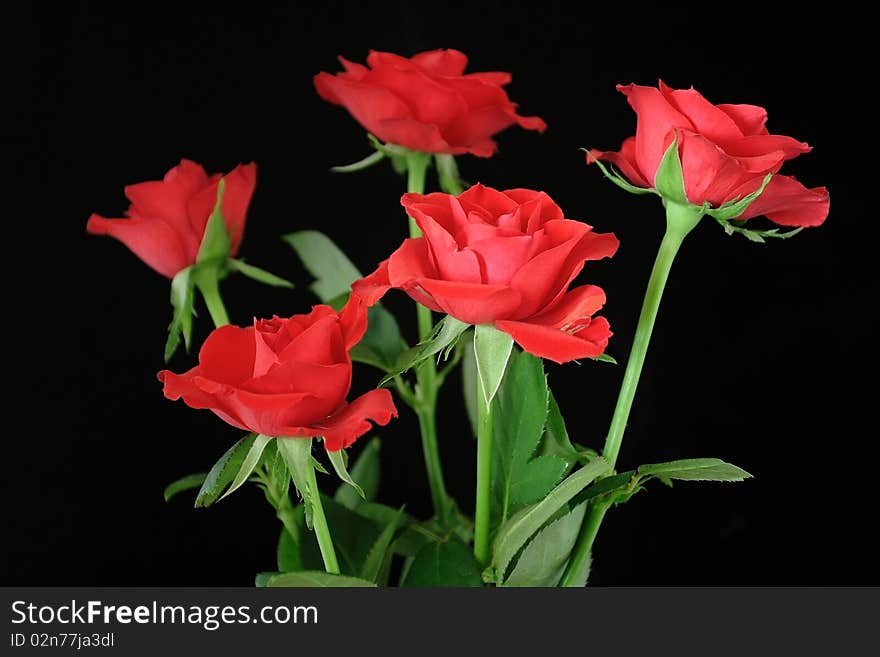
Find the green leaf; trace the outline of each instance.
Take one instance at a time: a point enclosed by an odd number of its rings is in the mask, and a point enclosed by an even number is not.
[[[578,537],[587,505],[583,503],[570,512],[546,526],[524,548],[504,585],[514,587],[548,587],[555,586],[559,580]]]
[[[464,184],[460,177],[456,161],[454,155],[444,154],[435,154],[434,158],[438,176],[439,183],[442,191],[448,194],[459,196],[464,190]]]
[[[379,304],[370,308],[368,312],[368,328],[361,341],[350,350],[352,360],[374,366],[386,372],[393,369],[396,360],[408,346],[402,337],[396,318]]]
[[[177,480],[168,485],[164,490],[163,494],[165,502],[169,501],[178,494],[185,491],[201,487],[208,473],[197,473],[188,475]]]
[[[639,195],[657,193],[653,188],[643,188],[633,185],[628,181],[610,165],[607,165],[599,160],[593,160],[592,163],[597,165],[601,171],[611,182],[628,192]],[[583,151],[589,153],[589,149],[582,148]]]
[[[377,495],[381,476],[380,469],[380,456],[381,440],[377,437],[373,437],[364,447],[355,461],[351,469],[351,478],[360,483],[363,494],[363,498],[350,486],[343,484],[337,488],[334,499],[344,507],[354,510],[361,506],[365,501],[369,502],[374,500]]]
[[[678,151],[678,132],[662,157],[655,175],[655,187],[661,196],[677,203],[686,205],[690,204],[686,196],[681,163]]]
[[[316,279],[309,287],[321,301],[326,303],[350,291],[351,284],[363,276],[342,251],[325,235],[319,231],[307,230],[291,233],[283,236],[284,240],[289,243],[299,256],[305,267]]]
[[[495,419],[494,434],[493,495],[497,505],[497,515],[502,523],[519,508],[538,501],[549,493],[566,472],[566,462],[555,455],[544,455],[533,458],[541,440],[548,415],[549,393],[541,359],[524,352],[516,352],[511,359],[493,411]],[[553,429],[560,430],[558,424]]]
[[[247,277],[267,285],[275,287],[294,288],[292,283],[276,275],[262,269],[246,263],[243,259],[229,259],[227,262],[230,268],[241,273]]]
[[[273,438],[262,434],[258,434],[242,461],[239,469],[225,493],[220,497],[218,501],[223,499],[239,488],[248,478],[255,469],[266,446]]]
[[[491,581],[501,581],[511,561],[531,537],[566,504],[598,477],[610,471],[610,465],[602,458],[598,457],[570,475],[551,491],[543,500],[519,511],[500,527],[494,539],[492,563],[487,575]]]
[[[362,499],[366,499],[365,493],[361,487],[350,475],[347,468],[347,453],[343,449],[336,451],[326,450],[329,459],[338,477],[346,484],[352,487]]]
[[[508,334],[495,328],[491,325],[476,325],[474,331],[474,351],[480,385],[478,389],[481,394],[481,399],[477,400],[488,410],[501,384],[508,361],[511,355],[513,344],[513,338]]]
[[[450,316],[445,316],[435,327],[430,338],[413,348],[401,353],[397,359],[393,369],[379,382],[383,385],[398,375],[440,352],[447,354],[455,345],[462,333],[470,326]]]
[[[363,579],[382,585],[386,584],[391,560],[393,553],[390,549],[401,520],[404,515],[402,506],[398,512],[386,526],[370,550],[364,563],[361,573]]]
[[[291,535],[286,528],[282,527],[277,548],[277,562],[279,571],[284,572],[293,572],[300,571],[302,567],[299,554],[299,547],[296,541]]]
[[[544,433],[540,443],[538,453],[542,455],[553,455],[565,461],[565,470],[570,469],[576,463],[585,463],[598,455],[594,450],[572,443],[569,437],[565,423],[553,393],[549,391],[549,400],[547,416],[544,428]]]
[[[376,587],[374,583],[359,578],[341,575],[335,575],[320,571],[299,571],[301,572],[279,574],[269,577],[264,585],[271,588],[280,587],[327,588]]]
[[[194,312],[194,279],[192,275],[193,267],[188,267],[179,271],[172,280],[170,297],[173,310],[172,320],[168,328],[169,332],[165,347],[164,360],[168,362],[178,347],[182,335],[188,351],[190,347]]]
[[[426,545],[417,553],[400,586],[413,587],[480,587],[482,583],[479,566],[468,546],[455,538],[444,542],[433,542]]]
[[[309,472],[314,467],[311,452],[312,438],[277,438],[277,448],[284,460],[296,488],[303,500],[303,506],[307,528],[312,529],[313,497],[318,491],[312,491],[308,483]]]
[[[359,161],[351,164],[331,167],[330,171],[336,173],[351,173],[361,171],[373,166],[385,158],[387,156],[382,152],[378,150]]]
[[[640,466],[637,471],[638,475],[645,477],[650,476],[662,479],[696,481],[739,482],[753,476],[741,468],[716,458],[702,458],[700,459],[687,459],[655,464],[647,464]]]
[[[197,256],[196,263],[202,263],[208,261],[223,262],[228,258],[231,246],[230,239],[222,212],[222,203],[225,187],[225,179],[221,178],[218,185],[216,203],[205,229]]]
[[[238,441],[228,450],[224,453],[207,474],[195,501],[195,507],[207,507],[214,503],[220,496],[225,488],[233,479],[239,470],[244,459],[255,441],[256,434],[251,433]]]
[[[478,427],[478,394],[476,357],[473,346],[473,331],[468,330],[461,338],[462,354],[461,366],[462,386],[465,407],[474,437],[477,435]]]
[[[772,172],[766,175],[758,189],[750,194],[740,199],[726,203],[716,209],[706,208],[706,213],[720,221],[727,221],[735,218],[739,216],[763,193],[773,176]]]

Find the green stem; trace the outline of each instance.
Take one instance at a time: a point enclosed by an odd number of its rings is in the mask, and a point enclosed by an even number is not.
[[[684,239],[697,224],[702,216],[700,208],[666,201],[667,227],[656,258],[645,295],[633,343],[612,420],[603,450],[603,455],[613,469],[616,463],[658,312],[663,292],[675,257]],[[560,586],[578,585],[573,581],[587,559],[607,508],[594,503],[589,508],[573,553],[565,572],[560,582]]]
[[[326,572],[339,575],[340,571],[331,536],[324,512],[319,489],[317,484],[314,465],[309,464],[307,471],[307,483],[312,504],[312,522],[324,563]]]
[[[488,564],[490,553],[489,539],[490,529],[491,474],[493,439],[493,420],[491,405],[487,406],[484,402],[485,396],[481,379],[477,375],[478,416],[477,439],[476,500],[475,509],[474,554],[477,561],[484,566]]]
[[[436,423],[436,406],[439,383],[435,361],[429,358],[422,362],[416,369],[416,397],[413,407],[417,414],[419,421],[425,463],[434,510],[440,521],[444,526],[448,524],[452,507],[445,485],[439,452]],[[407,157],[408,173],[407,191],[413,193],[423,193],[425,188],[425,180],[427,169],[430,163],[430,155],[426,153],[414,152]],[[424,340],[430,336],[434,325],[431,310],[417,303],[417,316],[419,339]],[[414,238],[421,237],[421,232],[414,220],[410,216],[409,221],[410,236]]]
[[[220,295],[218,280],[216,273],[212,268],[198,275],[195,282],[201,293],[214,323],[217,328],[226,325],[230,323],[224,304]]]

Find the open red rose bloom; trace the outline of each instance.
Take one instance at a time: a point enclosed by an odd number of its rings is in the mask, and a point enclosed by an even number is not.
[[[521,189],[499,191],[478,184],[457,197],[441,193],[404,195],[401,202],[420,227],[425,237],[409,239],[371,275],[353,284],[353,291],[372,305],[390,288],[402,289],[419,303],[469,324],[490,324],[507,333],[528,352],[560,363],[579,358],[602,355],[612,332],[604,317],[592,317],[605,303],[604,291],[591,284],[567,290],[586,262],[612,256],[619,245],[615,235],[594,233],[589,225],[565,218],[560,208],[543,192]]]
[[[225,189],[222,201],[222,210],[230,238],[232,256],[237,253],[244,233],[246,214],[256,183],[256,165],[252,163],[238,166],[226,176],[219,174],[208,175],[202,166],[189,160],[184,159],[165,175],[163,181],[151,181],[125,186],[125,194],[131,203],[124,219],[110,219],[94,214],[88,219],[87,230],[93,234],[111,235],[123,243],[150,267],[168,278],[173,278],[178,272],[195,263],[207,223],[216,204],[219,180],[225,177]]]
[[[164,369],[157,377],[164,383],[164,395],[172,400],[182,399],[191,408],[208,409],[232,426],[273,437],[304,437],[323,436],[327,450],[334,451],[347,447],[372,427],[368,419],[385,426],[397,413],[390,392],[384,388],[370,391],[349,404],[346,400],[351,385],[352,367],[349,351],[363,336],[367,325],[366,308],[356,296],[338,315],[330,306],[317,305],[309,314],[255,321],[251,327],[224,326],[212,332],[201,349],[197,366],[179,375]]]
[[[490,157],[497,150],[492,135],[515,124],[526,129],[543,132],[547,126],[541,118],[519,116],[516,103],[511,102],[503,88],[511,79],[510,73],[500,72],[463,73],[469,60],[463,53],[452,49],[428,51],[406,58],[390,53],[370,51],[366,66],[339,57],[345,71],[336,75],[321,72],[313,80],[320,96],[329,102],[344,106],[361,125],[382,141],[429,153],[457,154],[470,153],[483,157]]]
[[[714,208],[757,191],[768,173],[774,174],[765,190],[737,219],[743,220],[762,215],[782,226],[817,226],[826,219],[830,203],[828,191],[823,187],[808,189],[793,177],[776,174],[785,162],[811,150],[809,145],[786,136],[769,134],[766,126],[767,114],[765,108],[744,104],[713,105],[694,89],[674,90],[661,81],[658,88],[632,84],[616,88],[626,95],[638,118],[636,135],[625,140],[619,152],[590,151],[586,161],[603,160],[613,163],[636,187],[652,188],[659,163],[671,143],[677,137],[687,200],[697,205],[707,202]]]

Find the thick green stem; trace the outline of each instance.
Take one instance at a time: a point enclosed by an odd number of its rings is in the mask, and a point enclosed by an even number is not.
[[[697,224],[702,216],[700,208],[666,201],[667,227],[656,258],[645,295],[633,343],[612,420],[603,450],[603,455],[613,469],[616,463],[658,312],[663,292],[675,257],[684,239]],[[560,586],[578,585],[572,581],[580,571],[589,555],[607,508],[600,504],[592,504],[588,510],[577,542],[566,570],[560,582]]]
[[[493,439],[493,421],[491,405],[487,406],[484,401],[486,397],[483,388],[482,380],[477,376],[478,417],[477,436],[476,502],[475,507],[474,553],[477,562],[484,566],[488,564],[490,555],[489,537],[490,531],[491,474]]]
[[[195,282],[203,297],[209,312],[216,327],[219,328],[230,323],[224,304],[220,295],[218,279],[214,271],[206,271],[202,274],[198,275]]]
[[[312,503],[312,522],[324,563],[326,572],[339,575],[340,571],[331,536],[324,512],[319,489],[317,484],[314,466],[310,464],[307,470],[307,478],[310,498]]]
[[[436,406],[439,383],[435,361],[429,358],[422,362],[416,369],[417,384],[415,391],[416,395],[414,407],[419,420],[424,458],[434,510],[441,523],[446,526],[450,520],[452,505],[445,486],[437,439],[436,416]],[[408,178],[407,191],[413,193],[424,193],[427,168],[430,163],[430,154],[415,152],[408,155]],[[431,310],[417,303],[417,315],[419,339],[423,340],[429,337],[433,329],[434,324]],[[409,227],[411,238],[421,237],[422,233],[413,219],[409,217]]]

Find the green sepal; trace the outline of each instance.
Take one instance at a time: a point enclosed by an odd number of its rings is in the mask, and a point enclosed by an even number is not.
[[[678,132],[665,152],[659,163],[655,176],[654,184],[657,191],[664,199],[685,205],[691,205],[686,196],[681,160],[678,151]]]
[[[347,464],[348,460],[348,456],[344,448],[336,451],[326,450],[327,455],[338,477],[346,484],[350,486],[355,490],[362,500],[366,500],[366,496],[362,488],[352,477],[348,471]]]
[[[240,469],[243,461],[255,441],[256,434],[250,433],[238,441],[223,454],[209,471],[195,500],[195,508],[206,507],[214,503],[221,495]]]
[[[167,502],[180,493],[189,490],[201,487],[208,473],[197,473],[185,476],[171,483],[164,489],[163,494],[165,502]]]
[[[657,194],[656,190],[652,188],[643,188],[634,185],[627,180],[611,165],[607,165],[598,159],[594,159],[592,163],[597,165],[602,173],[613,183],[627,192],[639,195],[650,194]],[[591,150],[584,148],[580,149],[589,154]]]
[[[277,438],[277,448],[284,460],[296,488],[303,501],[303,507],[305,515],[306,525],[309,530],[313,528],[312,521],[314,498],[320,492],[311,490],[308,478],[310,469],[314,468],[314,460],[311,453],[312,438],[282,438]]]
[[[241,259],[234,259],[230,258],[226,261],[230,269],[238,272],[253,280],[273,287],[294,288],[294,284],[287,280],[260,268],[254,266],[247,263]]]
[[[166,363],[170,360],[179,345],[181,336],[184,340],[186,350],[189,351],[191,343],[195,299],[194,290],[195,284],[193,275],[193,266],[178,271],[172,280],[170,297],[173,310],[173,316],[168,328],[169,332],[164,351],[164,359]]]
[[[373,153],[356,162],[351,164],[331,167],[329,171],[336,173],[352,173],[361,171],[371,167],[383,160],[386,156],[386,154],[378,150]]]
[[[359,509],[365,502],[371,502],[376,499],[381,478],[380,459],[381,440],[378,436],[372,438],[361,451],[350,470],[351,477],[360,484],[363,494],[363,498],[350,486],[344,483],[339,486],[334,495],[334,500],[340,504],[352,510]]]
[[[480,383],[478,391],[482,394],[477,403],[482,403],[487,413],[500,386],[512,352],[513,344],[513,338],[507,333],[503,332],[491,325],[476,325],[474,331],[474,350],[478,376]]]
[[[469,325],[450,316],[445,316],[434,328],[430,336],[418,345],[401,353],[398,357],[392,370],[380,381],[379,386],[384,385],[397,376],[417,365],[426,359],[442,352],[443,358],[447,358],[450,352],[455,346],[463,332],[467,329]]]
[[[222,212],[222,201],[225,189],[225,179],[221,178],[218,184],[217,195],[215,206],[208,220],[197,255],[196,262],[200,264],[209,261],[223,263],[228,258],[231,248],[231,242]]]
[[[460,195],[464,190],[465,184],[460,177],[456,161],[454,156],[449,154],[435,154],[434,158],[440,187],[443,192],[456,196]]]
[[[271,437],[259,433],[255,438],[248,451],[242,460],[238,471],[235,475],[227,490],[218,498],[218,502],[231,494],[247,481],[251,474],[257,466],[261,458],[263,451],[272,439]]]
[[[772,177],[773,173],[768,173],[763,180],[759,188],[750,194],[740,199],[735,199],[716,208],[706,208],[704,212],[717,220],[722,224],[739,216],[764,192]]]

